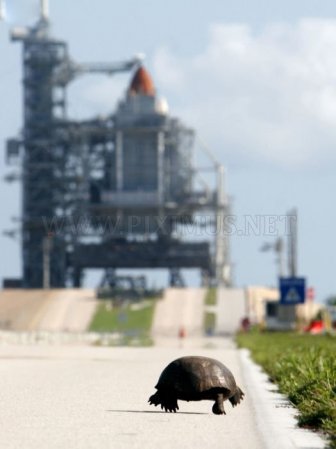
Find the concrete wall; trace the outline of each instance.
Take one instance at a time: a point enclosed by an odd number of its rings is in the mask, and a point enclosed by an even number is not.
[[[232,334],[239,330],[242,318],[247,317],[247,306],[244,289],[234,288],[219,288],[217,291],[217,311],[216,326],[215,330],[216,334]]]

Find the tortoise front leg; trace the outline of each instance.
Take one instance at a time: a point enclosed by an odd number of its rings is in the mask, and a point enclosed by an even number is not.
[[[223,401],[224,403],[224,396],[222,393],[218,393],[215,398],[215,402],[212,408],[213,413],[218,415],[225,414],[224,406]]]

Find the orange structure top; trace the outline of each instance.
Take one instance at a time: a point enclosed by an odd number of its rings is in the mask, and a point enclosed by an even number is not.
[[[140,66],[135,73],[132,80],[128,91],[130,95],[135,95],[139,94],[153,96],[155,95],[155,90],[153,82],[151,77],[144,67]]]

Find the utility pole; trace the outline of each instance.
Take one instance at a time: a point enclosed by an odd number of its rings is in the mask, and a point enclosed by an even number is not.
[[[277,255],[277,257],[278,273],[279,277],[283,277],[285,275],[284,262],[284,241],[282,237],[279,237],[276,241],[274,245],[274,249]]]
[[[288,252],[288,274],[289,278],[297,278],[298,274],[297,261],[297,210],[298,209],[294,208],[287,212],[288,234],[287,240]],[[289,304],[285,305],[279,304],[279,312],[278,316],[281,323],[282,322],[285,328],[292,328],[295,326],[296,316],[296,304],[291,305]]]
[[[297,209],[293,208],[287,213],[288,221],[288,270],[290,277],[297,277],[298,270],[297,263]]]

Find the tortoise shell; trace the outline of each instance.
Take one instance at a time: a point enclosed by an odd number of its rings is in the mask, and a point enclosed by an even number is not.
[[[233,375],[227,367],[217,360],[205,357],[197,356],[190,356],[177,359],[170,363],[163,371],[160,376],[157,384],[155,388],[160,389],[173,389],[178,393],[184,394],[185,393],[202,393],[213,388],[224,388],[234,393],[236,390],[236,383]]]
[[[196,401],[206,399],[215,401],[213,412],[217,414],[224,414],[223,400],[229,399],[233,406],[237,405],[243,397],[245,395],[237,385],[234,377],[230,370],[223,364],[217,360],[211,358],[196,356],[189,356],[177,359],[170,363],[162,372],[156,385],[157,393],[150,397],[149,402],[155,405],[161,404],[161,407],[167,411],[174,411],[178,410],[177,399],[189,401]]]

